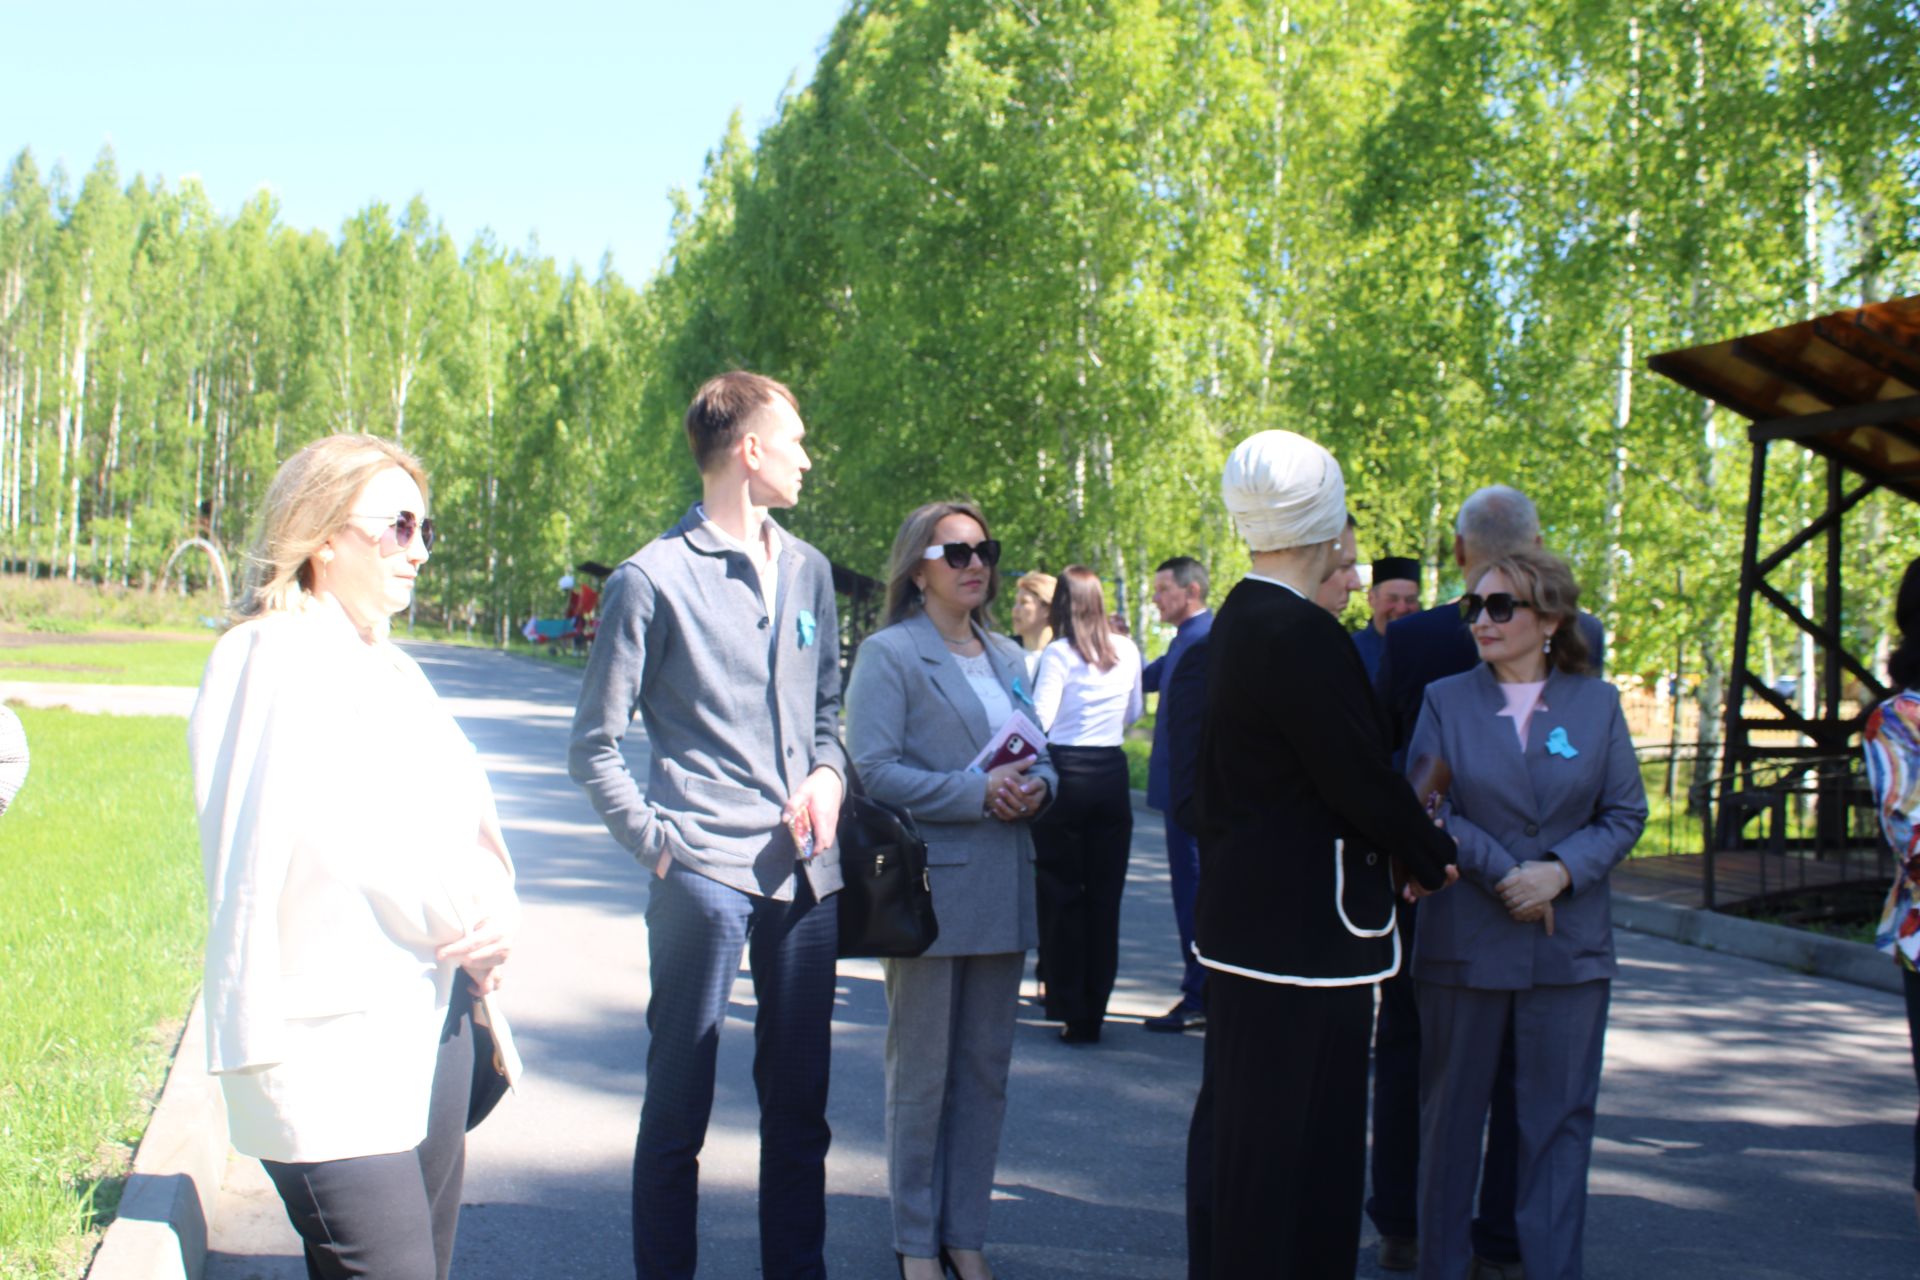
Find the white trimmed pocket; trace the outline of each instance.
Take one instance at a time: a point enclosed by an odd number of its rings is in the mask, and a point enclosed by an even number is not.
[[[1389,915],[1384,926],[1376,929],[1367,929],[1356,926],[1349,917],[1344,906],[1344,840],[1336,837],[1333,855],[1335,866],[1335,907],[1342,924],[1352,935],[1363,938],[1378,938],[1393,933],[1397,924],[1397,903],[1390,903]]]

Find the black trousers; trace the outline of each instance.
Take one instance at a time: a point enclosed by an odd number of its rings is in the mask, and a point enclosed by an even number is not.
[[[1119,922],[1133,823],[1126,757],[1121,748],[1056,746],[1049,750],[1059,781],[1058,792],[1047,814],[1034,828],[1040,971],[1044,980],[1048,1019],[1097,1025],[1104,1017],[1117,972]]]
[[[464,1169],[465,1133],[474,1062],[472,1001],[464,974],[458,974],[436,1065],[426,1138],[415,1148],[404,1152],[303,1163],[262,1162],[303,1241],[308,1280],[343,1280],[348,1277],[379,1277],[383,1280],[446,1280],[451,1266]]]
[[[1265,982],[1218,971],[1209,974],[1208,1082],[1213,1103],[1211,1274],[1219,1280],[1317,1280],[1356,1273],[1366,1161],[1367,1063],[1373,996],[1371,985],[1313,988]]]
[[[1399,973],[1381,984],[1373,1051],[1373,1091],[1370,1170],[1372,1191],[1365,1210],[1382,1236],[1418,1237],[1419,1120],[1421,1034],[1411,961],[1417,928],[1417,905],[1401,903],[1397,912],[1404,959]],[[1515,1209],[1518,1179],[1519,1141],[1514,1092],[1514,1052],[1510,1027],[1495,1076],[1481,1175],[1478,1215],[1471,1226],[1474,1252],[1482,1258],[1503,1263],[1520,1262]]]
[[[1910,1035],[1910,1042],[1917,1083],[1920,1083],[1920,975],[1902,966],[1902,978]],[[1913,1183],[1916,1192],[1920,1192],[1920,1118],[1917,1118],[1914,1132],[1915,1168]]]

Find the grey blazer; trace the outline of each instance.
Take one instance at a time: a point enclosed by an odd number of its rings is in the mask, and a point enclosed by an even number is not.
[[[663,851],[702,875],[754,895],[789,901],[801,865],[817,900],[842,888],[837,845],[802,865],[780,815],[787,798],[817,765],[844,772],[845,755],[837,733],[840,697],[837,616],[829,563],[819,551],[782,530],[777,599],[764,607],[757,573],[744,555],[716,540],[694,508],[672,529],[634,554],[610,575],[572,729],[568,772],[584,788],[612,835],[651,872]],[[644,797],[621,755],[620,744],[636,711],[650,740],[651,764]]]
[[[989,725],[986,712],[931,621],[921,613],[867,637],[858,652],[847,691],[847,745],[863,787],[874,797],[910,810],[928,844],[929,876],[940,934],[928,956],[991,954],[1026,950],[1037,945],[1032,842],[1027,823],[1005,823],[984,814],[986,778],[966,767],[999,725]],[[977,630],[1014,707],[1031,715],[1030,684],[1021,650],[1007,639]],[[1047,782],[1049,803],[1058,784],[1045,750],[1026,775]]]
[[[1610,915],[1609,872],[1636,844],[1648,816],[1644,788],[1616,689],[1599,678],[1550,673],[1522,750],[1491,669],[1485,664],[1428,685],[1408,752],[1409,765],[1435,753],[1451,767],[1453,778],[1444,827],[1457,841],[1461,883],[1421,903],[1413,973],[1421,981],[1494,990],[1514,990],[1611,978],[1616,970]],[[1567,865],[1572,884],[1554,903],[1556,933],[1549,938],[1541,924],[1512,921],[1493,888],[1517,864],[1549,855]],[[1548,749],[1562,741],[1576,753],[1571,756]]]

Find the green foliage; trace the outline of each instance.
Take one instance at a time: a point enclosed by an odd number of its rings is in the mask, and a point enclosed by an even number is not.
[[[204,638],[164,638],[157,636],[92,643],[79,636],[51,644],[0,644],[0,681],[197,687],[214,643],[211,632]]]
[[[721,368],[749,365],[784,378],[799,393],[817,463],[793,525],[844,565],[876,574],[901,516],[924,499],[962,493],[983,502],[1015,568],[1092,564],[1142,625],[1153,563],[1198,553],[1224,587],[1245,565],[1215,496],[1219,462],[1251,430],[1291,426],[1328,444],[1345,466],[1368,550],[1420,557],[1430,598],[1450,589],[1450,517],[1466,491],[1497,479],[1527,488],[1614,634],[1615,671],[1649,676],[1680,669],[1712,700],[1727,647],[1746,467],[1740,427],[1645,370],[1646,355],[1920,287],[1920,107],[1913,88],[1920,20],[1909,0],[1600,0],[1416,5],[1407,0],[1019,0],[875,0],[847,7],[813,74],[756,140],[732,121],[695,192],[677,195],[671,253],[638,288],[603,266],[594,279],[481,239],[458,253],[422,202],[361,210],[331,238],[284,229],[266,196],[223,221],[198,188],[122,181],[108,151],[75,191],[21,154],[0,187],[0,554],[37,573],[142,584],[201,526],[233,558],[276,461],[322,432],[360,428],[403,439],[428,461],[443,538],[419,604],[446,626],[501,638],[559,603],[553,579],[584,557],[614,562],[675,518],[698,491],[678,423],[692,389]],[[1911,509],[1886,506],[1848,549],[1863,567],[1896,562],[1920,546]],[[1776,465],[1768,536],[1778,536],[1821,501],[1819,467]],[[1885,616],[1849,605],[1848,630],[1871,649]],[[1790,666],[1793,636],[1765,633]]]
[[[205,915],[184,733],[177,718],[112,717],[20,708],[33,755],[30,779],[0,822],[0,851],[8,891],[0,896],[0,959],[7,975],[7,998],[0,1002],[0,1275],[71,1276],[83,1267],[98,1181],[121,1171],[150,1114],[150,1096],[162,1082],[184,1011],[197,983]]]

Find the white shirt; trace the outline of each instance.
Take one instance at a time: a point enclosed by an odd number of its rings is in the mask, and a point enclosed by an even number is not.
[[[771,619],[777,606],[778,566],[782,545],[778,530],[770,520],[763,519],[761,523],[762,548],[756,549],[732,535],[709,517],[703,504],[696,504],[696,508],[708,531],[727,548],[744,555],[757,570],[764,608]]]
[[[1142,665],[1138,650],[1129,638],[1115,634],[1109,637],[1116,657],[1115,665],[1103,672],[1088,664],[1071,642],[1055,639],[1043,651],[1035,679],[1034,702],[1050,744],[1064,746],[1120,746],[1126,729],[1143,714]]]

